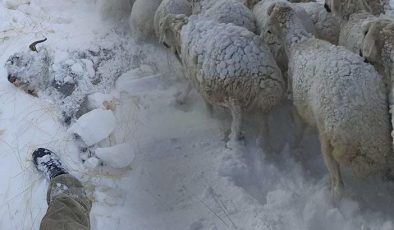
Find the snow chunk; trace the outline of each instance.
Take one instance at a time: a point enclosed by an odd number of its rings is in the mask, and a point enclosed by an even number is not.
[[[97,108],[108,109],[113,110],[105,105],[112,104],[113,104],[114,97],[113,96],[109,94],[98,93],[95,93],[88,95],[88,107],[93,109]]]
[[[97,168],[100,163],[100,160],[95,157],[92,157],[88,159],[84,162],[84,166],[90,169],[92,169]]]
[[[95,154],[96,152],[96,156],[100,158],[105,163],[114,168],[122,168],[126,167],[131,164],[135,157],[135,155],[130,144],[129,143],[125,143],[123,144],[122,144],[106,148],[97,148]]]
[[[106,138],[111,134],[114,129],[116,125],[116,120],[111,110],[96,109],[83,115],[70,127],[68,131],[72,133],[78,134],[85,143],[89,146],[91,146],[101,141]]]

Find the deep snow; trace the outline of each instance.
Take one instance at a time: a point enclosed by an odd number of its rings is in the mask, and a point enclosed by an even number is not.
[[[308,129],[300,146],[296,147],[292,143],[295,128],[290,117],[291,110],[289,105],[278,108],[270,118],[271,140],[263,140],[272,144],[272,152],[264,152],[256,145],[254,124],[251,117],[245,124],[245,145],[232,149],[225,148],[230,121],[229,113],[217,107],[211,117],[200,98],[194,91],[183,106],[176,103],[177,92],[185,86],[179,79],[182,73],[176,59],[166,50],[159,46],[134,42],[125,23],[103,19],[95,9],[94,0],[33,0],[30,5],[17,5],[15,10],[6,8],[4,2],[0,1],[0,111],[0,229],[37,229],[47,207],[45,199],[48,182],[32,167],[31,152],[38,147],[47,147],[58,153],[71,172],[83,181],[93,201],[91,217],[93,230],[110,229],[164,230],[237,229],[323,229],[394,229],[392,213],[394,212],[393,185],[370,180],[366,181],[353,179],[348,172],[345,176],[346,190],[345,197],[335,205],[329,198],[327,173],[319,152],[319,144],[314,130]],[[33,97],[7,82],[4,64],[10,55],[27,47],[30,42],[43,37],[48,37],[47,46],[60,55],[72,50],[86,50],[92,43],[104,46],[120,42],[116,39],[127,39],[130,56],[130,69],[122,74],[113,87],[91,99],[93,106],[100,107],[107,98],[111,98],[116,125],[112,134],[92,148],[81,152],[81,145],[67,129],[61,117],[59,106],[48,97]],[[108,154],[108,148],[122,148],[121,152],[125,151],[125,143],[130,149],[130,155],[121,160],[133,161],[124,168],[116,169],[100,163],[93,153],[96,147],[101,147],[101,153]],[[111,166],[123,166],[116,163]]]

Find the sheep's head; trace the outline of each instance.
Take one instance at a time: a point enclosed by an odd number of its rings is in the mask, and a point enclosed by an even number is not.
[[[253,8],[257,3],[261,1],[262,0],[246,0],[246,4],[245,2],[246,6],[250,9],[254,9]]]
[[[288,3],[282,2],[276,2],[278,3],[273,3],[267,10],[267,14],[269,18],[266,25],[267,30],[264,32],[268,35],[275,35],[279,37],[283,37],[287,33],[289,29],[289,25],[290,21],[295,19],[296,18],[296,14],[294,10]]]
[[[187,0],[190,4],[192,7],[193,14],[198,14],[202,11],[202,7],[203,3],[204,0]]]
[[[348,19],[350,15],[356,12],[361,11],[365,11],[370,12],[372,11],[370,6],[368,2],[368,0],[325,0],[325,4],[324,5],[325,9],[329,12],[332,12],[342,18],[346,20]]]
[[[360,53],[365,57],[368,61],[373,63],[379,61],[382,57],[382,52],[385,46],[385,45],[389,45],[393,49],[394,47],[394,23],[389,20],[385,20],[379,19],[370,22],[365,25],[364,30],[364,35],[365,35],[362,48]],[[394,51],[394,50],[390,50],[390,52]]]
[[[28,51],[16,53],[9,57],[5,65],[7,71],[8,81],[18,87],[30,94],[36,95],[39,86],[43,84],[43,80],[48,79],[49,77],[49,67],[51,64],[51,59],[46,48],[42,48],[35,51]]]
[[[160,20],[159,24],[160,42],[171,48],[174,53],[177,52],[180,54],[180,47],[179,34],[183,26],[188,23],[188,18],[186,15],[180,14],[181,15],[176,15],[170,14]]]

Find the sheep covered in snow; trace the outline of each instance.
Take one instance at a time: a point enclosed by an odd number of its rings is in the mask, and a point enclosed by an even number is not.
[[[268,112],[281,101],[285,91],[285,85],[280,70],[276,64],[268,48],[255,34],[244,28],[230,24],[219,23],[214,20],[201,16],[192,16],[188,18],[183,15],[168,15],[161,23],[162,31],[161,35],[166,39],[175,39],[171,44],[176,44],[184,67],[186,77],[202,96],[207,103],[229,108],[232,114],[231,141],[238,140],[240,133],[242,112],[253,108],[257,108],[264,112]]]
[[[376,18],[369,21],[364,27],[363,33],[365,36],[361,45],[361,55],[366,58],[368,62],[374,65],[378,72],[382,75],[389,90],[391,91],[393,86],[394,80],[394,21],[388,18],[387,19],[381,18]],[[390,98],[392,101],[392,94]]]
[[[388,106],[384,85],[379,75],[372,66],[364,62],[362,58],[346,49],[315,38],[307,32],[294,10],[288,4],[276,3],[269,11],[270,18],[268,23],[270,32],[277,35],[282,41],[289,60],[289,68],[288,75],[292,80],[293,102],[299,114],[308,124],[317,127],[323,156],[330,175],[332,192],[336,194],[343,185],[340,169],[340,164],[350,166],[356,176],[367,176],[375,174],[387,173],[391,165],[392,160]]]
[[[311,2],[305,3],[294,4],[295,6],[300,7],[306,11],[312,21],[315,28],[315,34],[316,38],[328,41],[333,44],[338,44],[338,42],[340,31],[341,21],[331,13],[327,12],[324,8],[321,3]]]
[[[29,50],[27,55],[24,53],[17,53],[13,55],[7,60],[6,64],[8,75],[8,81],[20,88],[26,92],[33,95],[37,95],[37,90],[47,88],[50,83],[49,77],[50,71],[50,67],[53,63],[53,57],[50,56],[47,49],[43,48],[36,51]]]
[[[391,76],[394,67],[393,63],[394,57],[394,21],[389,19],[377,18],[378,19],[372,20],[365,25],[365,36],[362,47],[362,54],[368,61],[382,68],[376,68],[382,74]]]
[[[37,48],[33,45],[30,46],[30,50],[23,50],[10,56],[6,62],[5,65],[7,71],[8,81],[17,87],[32,95],[37,96],[50,98],[58,106],[62,116],[63,121],[68,124],[89,110],[87,103],[87,95],[98,92],[104,93],[111,89],[115,81],[121,73],[127,71],[132,63],[132,57],[129,53],[129,49],[125,49],[127,46],[126,41],[107,44],[94,44],[85,50],[79,50],[61,51],[58,53],[53,49],[46,46],[41,46]]]
[[[155,38],[154,21],[154,15],[162,0],[136,0],[133,6],[129,20],[130,29],[135,36],[142,39],[147,40],[145,39],[152,40]]]
[[[247,4],[253,8],[253,13],[256,18],[257,29],[257,33],[261,35],[262,40],[268,45],[277,63],[282,71],[285,72],[287,71],[287,61],[284,50],[283,50],[279,41],[275,35],[272,34],[262,33],[266,31],[267,23],[269,17],[267,13],[268,9],[274,4],[279,1],[286,2],[285,0],[270,0],[260,1],[253,6],[254,0],[249,0]],[[307,31],[314,34],[315,30],[313,23],[309,16],[303,9],[299,7],[295,7],[295,11],[296,10],[299,17],[302,18],[302,22]]]
[[[373,5],[376,9],[376,5],[381,4],[379,0],[377,0],[366,2],[364,0],[360,1],[348,0],[342,1],[330,0],[326,0],[326,8],[329,12],[332,10],[334,14],[339,16],[343,16],[340,34],[338,44],[345,47],[353,52],[357,54],[362,54],[362,49],[364,38],[367,32],[366,25],[373,21],[378,21],[382,20],[385,21],[385,19],[381,19],[372,14]],[[387,86],[389,85],[389,80],[390,78],[383,75],[384,81]]]
[[[329,12],[333,12],[338,16],[343,19],[346,20],[350,17],[349,16],[355,13],[362,12],[371,12],[371,7],[368,1],[369,0],[325,0],[325,7]],[[378,0],[372,0],[375,1],[380,1]]]
[[[232,23],[236,25],[244,27],[253,32],[257,31],[256,30],[256,24],[254,16],[250,10],[246,7],[243,1],[237,0],[187,0],[192,4],[192,8],[193,14],[198,14],[209,18],[214,19],[221,23]]]
[[[310,2],[304,2],[291,4],[291,5],[296,11],[298,15],[302,20],[303,23],[308,32],[313,33],[317,38],[321,39],[326,40],[334,44],[338,44],[338,38],[340,30],[340,20],[333,15],[327,12],[323,7],[322,3]],[[271,5],[281,0],[268,0],[263,1],[257,0],[248,0],[247,5],[252,8],[256,18],[257,28],[257,33],[261,33],[264,29],[265,22],[267,21],[267,10]],[[282,0],[284,2],[286,0]]]
[[[191,3],[187,0],[163,0],[156,11],[156,12],[154,16],[154,26],[155,32],[157,37],[160,37],[160,31],[159,24],[161,20],[165,17],[170,14],[183,14],[189,17],[192,13],[192,8]]]

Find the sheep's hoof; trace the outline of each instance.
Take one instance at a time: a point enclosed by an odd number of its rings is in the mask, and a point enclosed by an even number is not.
[[[339,203],[343,196],[344,188],[343,184],[341,183],[335,186],[331,186],[331,195],[332,203],[333,201],[334,205],[337,205]]]

